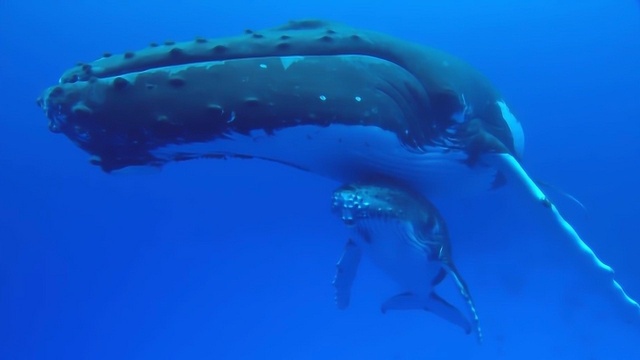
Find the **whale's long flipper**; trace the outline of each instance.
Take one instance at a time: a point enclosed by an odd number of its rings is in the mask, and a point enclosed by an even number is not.
[[[353,283],[361,257],[362,252],[354,241],[350,240],[346,244],[342,255],[336,266],[336,274],[333,283],[336,292],[335,297],[336,304],[339,309],[344,309],[348,307],[350,302],[351,287]]]
[[[479,319],[475,303],[471,296],[470,291],[466,282],[459,272],[457,268],[453,262],[449,261],[444,266],[447,272],[455,282],[457,289],[459,293],[466,305],[467,316],[471,324],[472,328],[475,328],[478,340],[482,343],[482,332],[479,323]]]
[[[517,206],[527,210],[528,216],[540,227],[547,226],[550,232],[554,233],[553,246],[546,250],[549,254],[549,258],[562,257],[573,271],[558,274],[564,276],[575,276],[572,288],[577,290],[581,287],[585,290],[589,289],[605,299],[612,305],[618,304],[620,311],[620,315],[627,316],[630,321],[640,325],[640,307],[638,303],[627,295],[615,279],[613,270],[599,259],[588,245],[584,242],[573,228],[562,216],[557,209],[513,157],[507,154],[485,154],[484,160],[497,168],[507,179],[513,191],[519,193],[517,197],[526,199],[518,202]],[[540,241],[539,245],[543,245],[546,241]]]
[[[625,293],[615,279],[613,271],[597,257],[512,156],[505,154],[484,154],[481,161],[499,170],[506,181],[504,185],[480,198],[469,200],[460,212],[460,204],[443,203],[443,213],[454,233],[457,262],[470,285],[475,290],[475,300],[480,312],[485,336],[484,345],[490,344],[509,358],[520,355],[522,348],[528,349],[530,357],[581,358],[593,357],[603,359],[640,358],[640,347],[636,345],[640,336],[640,309],[637,303]],[[469,222],[469,214],[474,214],[473,222]],[[484,212],[477,210],[490,209]]]

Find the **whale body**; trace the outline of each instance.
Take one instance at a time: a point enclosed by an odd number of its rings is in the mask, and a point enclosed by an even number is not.
[[[336,303],[339,308],[346,308],[350,300],[351,286],[355,277],[362,253],[366,253],[377,265],[402,287],[402,292],[386,300],[381,307],[383,313],[393,309],[402,310],[413,309],[429,311],[460,327],[467,333],[475,333],[478,339],[482,339],[478,316],[468,286],[453,261],[451,245],[446,223],[433,204],[418,194],[399,188],[392,187],[386,184],[361,183],[343,185],[334,192],[332,202],[332,209],[352,231],[337,266],[337,271],[334,283],[336,290]],[[453,279],[466,308],[460,310],[438,294],[435,289],[448,275]]]
[[[201,158],[252,158],[276,162],[323,176],[342,184],[382,181],[443,205],[459,205],[458,216],[499,218],[498,210],[519,218],[529,227],[526,231],[506,236],[503,246],[494,248],[502,256],[490,257],[480,253],[457,264],[481,280],[470,281],[483,316],[485,339],[503,338],[510,319],[523,318],[511,339],[527,345],[537,319],[532,317],[524,299],[545,310],[551,320],[561,317],[567,321],[564,335],[578,339],[591,338],[603,354],[611,347],[624,347],[635,356],[639,351],[626,338],[640,334],[640,307],[615,280],[613,270],[599,259],[522,167],[524,136],[522,126],[499,93],[482,74],[450,54],[375,32],[317,20],[304,20],[261,31],[246,30],[241,36],[155,44],[139,51],[105,55],[93,62],[81,63],[65,72],[57,84],[45,90],[37,102],[48,118],[50,131],[63,134],[92,156],[90,162],[107,172],[134,166],[160,167],[170,162]],[[495,207],[489,215],[478,211],[466,214],[460,197],[494,201],[501,197],[508,206]],[[518,278],[517,291],[507,292],[498,280]],[[604,318],[617,330],[624,329],[624,336],[606,337],[610,328],[601,323]],[[559,337],[550,337],[547,346],[539,345],[542,356],[547,356],[546,348],[556,348]],[[488,300],[495,295],[500,301]]]
[[[59,84],[48,89],[38,101],[50,120],[50,130],[64,134],[93,156],[91,161],[107,171],[134,165],[158,166],[173,160],[234,154],[252,156],[253,149],[240,149],[177,147],[194,144],[211,144],[228,138],[269,136],[300,126],[326,127],[335,125],[375,127],[390,133],[405,147],[418,152],[432,146],[461,150],[474,154],[490,151],[500,151],[517,155],[524,141],[519,123],[484,76],[453,56],[377,33],[319,21],[302,21],[259,32],[249,31],[243,36],[223,39],[199,39],[186,43],[170,43],[120,55],[108,55],[91,63],[82,63],[64,73]]]

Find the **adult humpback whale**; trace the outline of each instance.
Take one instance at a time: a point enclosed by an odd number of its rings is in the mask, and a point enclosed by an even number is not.
[[[524,298],[547,310],[554,309],[572,319],[590,317],[596,321],[630,324],[636,336],[640,321],[640,309],[614,279],[612,270],[597,258],[518,163],[524,146],[523,130],[499,94],[480,73],[450,55],[381,34],[320,21],[301,21],[262,31],[248,31],[242,36],[220,39],[197,39],[192,42],[155,44],[146,49],[117,55],[107,54],[93,62],[80,64],[64,73],[58,84],[46,90],[38,102],[47,115],[51,131],[64,134],[93,157],[91,161],[107,172],[130,166],[160,166],[168,162],[198,158],[257,158],[283,163],[345,183],[383,179],[434,200],[437,205],[456,202],[460,195],[491,198],[507,195],[510,210],[535,228],[507,239],[495,252],[505,255],[485,262],[480,254],[470,266],[482,278],[473,283],[487,341],[505,325],[503,319],[521,317],[520,326],[526,328],[531,321]],[[519,276],[518,293],[527,295],[514,300],[504,293],[501,311],[486,311],[493,304],[486,294],[501,293],[501,285],[491,282],[493,278],[509,278]],[[599,330],[581,323],[577,337],[595,337]]]

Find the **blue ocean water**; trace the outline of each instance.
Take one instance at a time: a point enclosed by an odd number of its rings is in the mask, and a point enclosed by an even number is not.
[[[338,183],[275,164],[244,160],[224,161],[200,160],[168,165],[159,173],[107,175],[88,163],[88,156],[62,136],[48,133],[45,117],[33,102],[43,89],[55,83],[62,72],[79,61],[90,61],[107,51],[118,52],[143,48],[148,42],[237,35],[247,28],[266,28],[299,18],[324,18],[379,31],[454,53],[482,71],[499,88],[526,129],[525,165],[530,174],[574,195],[588,208],[586,212],[557,193],[557,205],[597,254],[616,270],[616,277],[632,297],[640,299],[640,247],[637,240],[637,216],[640,212],[640,191],[637,185],[640,144],[640,8],[635,1],[588,0],[584,1],[386,1],[297,2],[240,0],[231,2],[172,1],[69,1],[61,4],[0,0],[0,79],[3,111],[0,132],[0,359],[264,359],[330,359],[355,358],[388,359],[473,358],[474,344],[462,335],[445,344],[433,344],[423,326],[440,320],[415,313],[379,315],[379,303],[395,289],[378,270],[364,263],[350,310],[335,310],[331,282],[343,242],[341,229],[329,211],[329,196]],[[556,358],[565,358],[577,344],[568,344],[566,352],[559,351]],[[529,349],[523,346],[520,358],[526,359]],[[457,331],[442,323],[442,332]]]

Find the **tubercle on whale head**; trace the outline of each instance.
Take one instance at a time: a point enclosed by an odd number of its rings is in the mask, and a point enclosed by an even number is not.
[[[284,25],[259,31],[247,30],[240,36],[209,39],[197,36],[193,41],[180,42],[166,41],[162,44],[152,43],[147,48],[136,51],[128,51],[120,54],[106,53],[100,58],[92,62],[80,62],[61,76],[59,83],[73,83],[79,81],[86,81],[92,77],[108,77],[160,67],[182,65],[191,63],[226,60],[274,55],[310,55],[375,54],[381,52],[370,39],[366,31],[350,28],[340,24],[319,20],[303,20],[301,21],[292,21]]]

